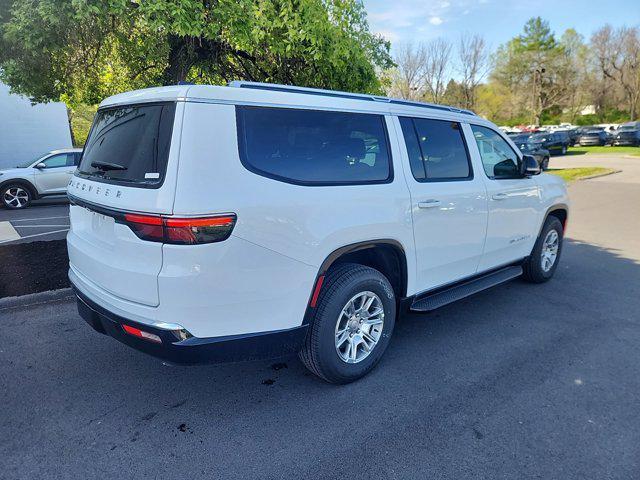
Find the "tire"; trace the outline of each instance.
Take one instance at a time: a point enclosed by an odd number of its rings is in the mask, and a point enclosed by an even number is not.
[[[14,183],[3,186],[0,192],[0,198],[4,207],[10,209],[23,209],[28,207],[31,203],[33,196],[31,189],[23,184],[17,183]]]
[[[544,171],[548,170],[549,164],[549,157],[544,157],[542,163],[541,167],[543,171]]]
[[[396,312],[396,302],[393,289],[386,277],[375,269],[357,264],[341,264],[329,270],[324,281],[304,344],[299,356],[303,364],[314,374],[330,383],[339,384],[350,383],[364,376],[374,368],[384,353],[389,343],[394,328]],[[370,323],[377,322],[382,318],[382,324],[369,325],[356,317],[361,300],[366,303],[366,299],[374,298],[368,310],[372,313],[381,310],[378,316],[370,316]],[[350,317],[343,313],[352,301],[355,313]],[[373,343],[369,340],[377,336],[377,340],[368,354],[364,347]],[[357,362],[349,363],[343,357],[350,357],[355,352]],[[342,342],[338,347],[338,337]],[[350,347],[355,343],[355,350]]]
[[[562,250],[563,238],[563,228],[562,224],[556,216],[548,216],[530,255],[523,265],[523,278],[527,281],[533,283],[542,283],[547,281],[553,276],[559,262]],[[556,252],[551,265],[544,261],[543,256],[543,249],[547,259],[551,259],[553,248],[549,249],[543,247],[553,238],[553,231],[557,235]]]

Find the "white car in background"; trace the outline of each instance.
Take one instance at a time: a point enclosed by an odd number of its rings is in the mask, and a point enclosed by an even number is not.
[[[20,209],[28,207],[32,201],[43,197],[66,194],[67,186],[80,161],[82,150],[76,148],[51,151],[15,168],[0,170],[0,196],[3,206],[10,209]]]

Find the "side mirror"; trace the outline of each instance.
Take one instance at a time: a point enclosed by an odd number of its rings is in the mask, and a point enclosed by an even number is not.
[[[521,174],[524,176],[528,176],[537,175],[541,173],[541,168],[537,161],[533,156],[529,155],[523,155],[521,165]]]
[[[35,168],[39,169],[43,169],[47,168],[46,164],[42,162],[41,162],[37,164],[36,163]]]

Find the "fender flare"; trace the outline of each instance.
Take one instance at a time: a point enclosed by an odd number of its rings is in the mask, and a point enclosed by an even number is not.
[[[398,251],[400,259],[400,265],[401,291],[406,293],[408,278],[408,272],[406,252],[403,246],[399,241],[392,239],[376,239],[351,244],[340,247],[329,254],[322,263],[317,273],[307,305],[302,325],[310,325],[312,314],[315,308],[312,304],[314,303],[314,298],[319,294],[324,276],[330,268],[338,259],[347,254],[382,246],[391,247]]]
[[[539,237],[542,231],[544,224],[549,216],[552,212],[561,210],[565,212],[567,220],[569,215],[569,208],[567,204],[563,203],[559,203],[551,206],[546,210],[543,220],[539,228],[538,237]],[[563,225],[563,230],[566,226],[566,220]]]

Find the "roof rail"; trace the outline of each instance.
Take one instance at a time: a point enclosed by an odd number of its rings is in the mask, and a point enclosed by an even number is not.
[[[243,81],[233,81],[228,83],[228,86],[236,88],[244,88],[294,93],[301,93],[314,95],[334,97],[358,100],[381,102],[392,104],[434,109],[471,115],[476,115],[472,111],[446,106],[406,100],[396,99],[388,97],[331,90],[303,87],[267,83]]]

